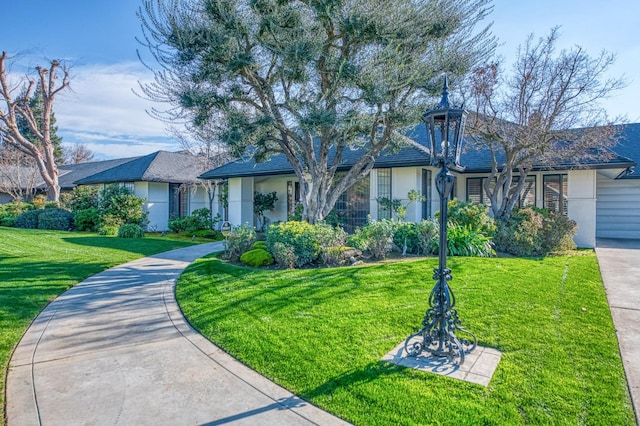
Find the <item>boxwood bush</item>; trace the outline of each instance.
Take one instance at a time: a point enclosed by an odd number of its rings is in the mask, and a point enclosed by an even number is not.
[[[61,208],[47,208],[41,211],[37,218],[38,222],[37,226],[39,229],[56,230],[71,230],[73,227],[73,219],[74,215],[69,211]]]
[[[261,267],[270,265],[274,263],[274,257],[266,249],[260,248],[255,248],[257,249],[252,249],[245,252],[240,256],[240,261],[245,264],[252,267]]]

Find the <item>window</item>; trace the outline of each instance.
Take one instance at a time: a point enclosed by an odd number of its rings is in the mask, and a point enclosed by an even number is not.
[[[431,218],[431,211],[432,195],[431,190],[432,172],[426,169],[422,169],[422,196],[424,197],[424,201],[422,204],[422,219],[427,219]]]
[[[547,175],[543,176],[543,200],[544,208],[566,215],[567,215],[568,202],[567,198],[568,184],[567,174],[555,174],[553,175]]]
[[[384,169],[377,169],[377,179],[378,199],[385,198],[391,200],[392,195],[391,190],[391,168],[386,168]],[[384,206],[380,203],[378,203],[378,219],[387,219],[391,218],[391,212],[387,206]]]
[[[349,233],[353,233],[357,227],[361,227],[365,225],[367,221],[367,217],[370,212],[370,175],[361,179],[343,193],[339,198],[331,214],[336,222],[344,227],[345,231]]]
[[[488,178],[476,177],[478,178],[467,178],[466,183],[466,200],[474,203],[481,204],[486,204],[487,206],[491,206],[491,200],[486,194],[484,190],[484,184]],[[490,184],[492,192],[495,188],[495,179],[494,178]]]
[[[177,217],[184,217],[189,216],[189,191],[184,188],[179,184],[169,184],[170,199],[169,208],[170,212],[170,216]]]
[[[484,201],[483,178],[467,178],[466,195],[466,200],[478,204],[482,204]]]
[[[536,176],[527,176],[525,179],[525,183],[521,194],[517,204],[516,204],[518,208],[526,207],[535,206],[536,202]],[[512,180],[512,187],[517,186],[519,182],[519,176],[514,176]]]

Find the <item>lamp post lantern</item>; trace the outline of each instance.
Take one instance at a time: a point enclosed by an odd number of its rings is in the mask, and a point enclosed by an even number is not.
[[[450,173],[450,169],[462,169],[459,162],[465,122],[467,113],[463,108],[449,105],[447,80],[445,75],[441,102],[435,108],[427,110],[423,116],[429,141],[431,165],[440,167],[440,171],[436,177],[436,185],[440,200],[439,237],[439,265],[434,271],[433,278],[436,282],[429,296],[429,305],[422,323],[423,328],[406,339],[405,350],[409,356],[417,356],[426,351],[434,356],[445,357],[459,365],[463,364],[465,355],[476,348],[477,340],[473,334],[462,327],[455,305],[456,301],[453,292],[448,283],[452,279],[451,270],[447,268],[447,223],[448,219],[447,204],[453,190],[454,176]]]

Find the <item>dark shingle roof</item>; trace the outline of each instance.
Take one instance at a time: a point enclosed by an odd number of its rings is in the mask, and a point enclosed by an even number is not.
[[[268,175],[289,174],[294,173],[284,154],[277,154],[271,156],[269,160],[262,162],[256,162],[253,158],[245,159],[240,159],[204,173],[200,177],[206,179],[221,179],[232,177],[264,176]],[[375,166],[377,168],[409,166],[423,166],[429,164],[429,159],[427,154],[413,147],[407,147],[392,151],[387,149],[382,152],[376,161]],[[339,169],[347,169],[357,161],[366,151],[362,148],[345,151]]]
[[[640,123],[636,123],[634,124],[629,124],[622,126],[621,135],[620,140],[614,150],[618,155],[631,160],[636,163],[640,163]],[[620,178],[628,179],[640,179],[640,171],[637,167],[633,167],[630,173]]]
[[[59,166],[59,184],[63,190],[71,189],[76,186],[75,182],[131,161],[140,157],[132,157],[128,158],[124,158],[111,160],[99,161]]]
[[[262,176],[294,173],[283,153],[271,157],[268,161],[257,163],[252,159],[240,159],[204,173],[201,177],[207,179],[222,179],[232,177]],[[611,159],[594,161],[588,164],[592,168],[628,168],[640,161],[640,123],[622,126],[623,133],[618,144],[614,150],[615,154]],[[376,160],[374,168],[429,165],[429,159],[427,153],[412,147],[393,151],[385,150]],[[461,161],[465,173],[486,173],[491,170],[492,160],[489,148],[478,146],[467,136],[462,147]],[[408,131],[406,136],[422,144],[427,140],[425,126],[419,125]],[[347,168],[355,162],[364,152],[363,148],[345,152],[341,167]],[[565,163],[555,167],[555,169],[569,169],[577,165],[570,163]],[[628,178],[636,177],[640,178],[640,171],[627,176]],[[543,170],[549,168],[541,164],[536,170]],[[504,156],[498,155],[498,162],[504,162]]]
[[[189,154],[174,152],[158,151],[145,156],[133,158],[107,169],[75,181],[76,184],[95,184],[117,182],[130,182],[137,181],[179,183],[191,183],[195,181],[202,170],[202,164],[198,157]]]

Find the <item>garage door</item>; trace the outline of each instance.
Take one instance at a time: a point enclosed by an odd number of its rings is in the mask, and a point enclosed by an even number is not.
[[[596,237],[601,238],[629,238],[640,239],[640,179],[620,179],[616,180],[597,174],[597,202]]]

